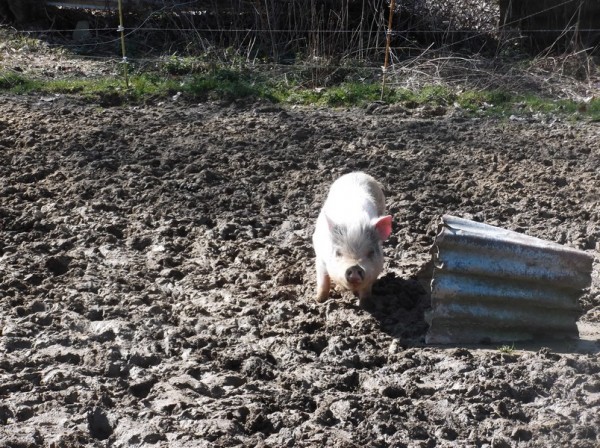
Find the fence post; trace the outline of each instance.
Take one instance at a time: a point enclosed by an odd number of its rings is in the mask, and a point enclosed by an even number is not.
[[[382,81],[381,92],[381,100],[383,100],[384,91],[386,79],[386,74],[389,63],[389,59],[391,39],[391,33],[393,22],[393,18],[395,7],[395,0],[390,0],[390,9],[389,14],[388,27],[386,33],[386,44],[384,61]]]
[[[125,38],[124,33],[125,29],[123,25],[122,0],[118,0],[119,22],[119,26],[117,31],[120,32],[120,36],[122,55],[123,61],[122,61],[124,68],[124,73],[126,88],[129,88],[128,69],[128,64],[127,60],[125,42]]]

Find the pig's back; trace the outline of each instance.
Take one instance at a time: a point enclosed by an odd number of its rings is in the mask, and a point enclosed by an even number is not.
[[[333,183],[324,206],[327,215],[336,223],[341,223],[359,218],[366,217],[371,218],[385,214],[385,199],[380,185],[373,177],[361,172],[352,172],[341,177]]]

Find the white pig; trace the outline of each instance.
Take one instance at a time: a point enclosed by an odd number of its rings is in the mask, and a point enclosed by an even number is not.
[[[392,230],[392,216],[385,214],[385,199],[380,185],[373,177],[361,172],[354,172],[343,176],[333,183],[318,217],[313,237],[313,243],[316,255],[317,291],[317,301],[322,302],[328,298],[332,280],[337,285],[354,293],[359,299],[361,306],[371,297],[373,284],[383,269],[383,259],[382,242],[388,238]]]

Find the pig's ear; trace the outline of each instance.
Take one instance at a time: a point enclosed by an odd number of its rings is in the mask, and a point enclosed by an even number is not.
[[[392,231],[392,215],[380,216],[382,217],[375,218],[371,221],[379,236],[382,241],[386,240],[390,235]]]
[[[326,219],[326,223],[327,221],[329,231],[331,232],[335,226],[335,223],[331,220],[327,214],[324,214],[324,215]]]

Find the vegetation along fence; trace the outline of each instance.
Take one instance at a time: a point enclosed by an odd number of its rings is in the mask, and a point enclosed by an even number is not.
[[[199,45],[200,51],[213,44],[221,48],[233,48],[248,55],[271,58],[276,61],[291,61],[305,56],[331,58],[348,57],[353,60],[380,58],[385,41],[390,0],[121,0],[128,35],[144,35],[148,49],[158,42],[175,45],[186,40],[189,48]],[[596,52],[600,42],[600,3],[596,0],[396,0],[391,43],[401,51],[409,54],[431,44],[476,50],[493,48],[501,37],[517,38],[528,49],[535,51],[554,45],[557,50],[577,48]],[[88,21],[90,34],[97,35],[114,28],[118,0],[0,0],[0,19],[25,28],[34,26],[65,35],[82,17]],[[149,32],[160,35],[155,43]]]

